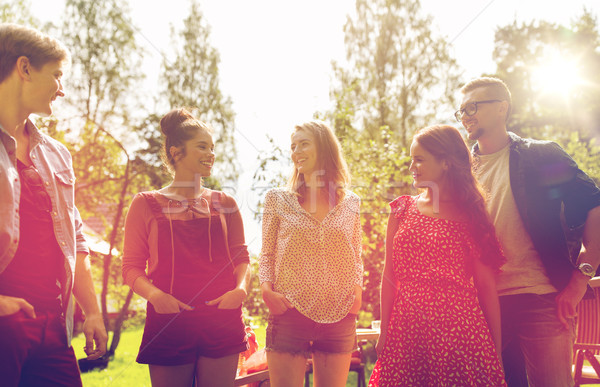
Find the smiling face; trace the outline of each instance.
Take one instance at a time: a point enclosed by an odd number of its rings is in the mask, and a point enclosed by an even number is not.
[[[214,148],[214,144],[212,136],[209,132],[203,129],[199,128],[195,136],[185,142],[183,153],[179,148],[171,147],[171,151],[175,160],[175,172],[178,177],[192,177],[196,175],[207,177],[211,175],[211,171],[215,160]]]
[[[316,170],[317,162],[317,149],[315,140],[313,135],[307,131],[303,130],[298,130],[292,135],[291,152],[292,152],[291,157],[295,167],[298,171],[299,174],[304,174],[306,176],[311,174]]]
[[[25,86],[24,94],[27,98],[25,102],[28,112],[38,114],[44,116],[48,116],[52,114],[52,103],[59,97],[65,96],[61,80],[63,74],[63,70],[65,66],[63,61],[53,61],[45,64],[39,69],[35,69],[32,65],[28,68],[30,77]]]
[[[445,177],[448,166],[444,160],[439,160],[416,141],[413,141],[410,150],[411,159],[412,159],[409,169],[412,173],[415,187],[420,188],[430,187],[433,183],[439,185]]]
[[[504,129],[508,105],[506,101],[501,102],[485,103],[478,104],[476,113],[471,116],[464,114],[462,118],[462,123],[466,130],[470,140],[477,140],[489,133]],[[464,93],[460,108],[462,109],[469,103],[474,102],[492,100],[497,98],[492,95],[487,87],[479,87]]]

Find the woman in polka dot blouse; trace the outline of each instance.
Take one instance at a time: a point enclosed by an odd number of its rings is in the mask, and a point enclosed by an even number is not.
[[[339,142],[329,127],[321,121],[313,121],[295,127],[291,140],[291,155],[294,167],[286,189],[272,189],[266,194],[263,218],[263,238],[259,273],[263,298],[270,312],[266,344],[271,383],[274,387],[296,385],[301,387],[305,369],[306,359],[312,355],[315,386],[345,386],[352,351],[356,348],[356,317],[361,304],[363,266],[361,256],[360,198],[346,188],[351,181]]]

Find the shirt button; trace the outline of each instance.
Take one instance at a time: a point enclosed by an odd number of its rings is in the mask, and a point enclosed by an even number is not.
[[[47,186],[49,186],[49,182],[47,181],[46,181],[43,183]]]
[[[62,241],[61,243],[64,247],[66,244],[66,242]]]
[[[57,216],[57,212],[55,210],[53,213],[54,216]]]
[[[36,159],[36,156],[34,155],[31,156],[32,159]]]

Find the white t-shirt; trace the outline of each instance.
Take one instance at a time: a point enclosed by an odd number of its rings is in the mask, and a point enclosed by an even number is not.
[[[502,271],[497,278],[497,288],[499,296],[528,293],[541,294],[556,292],[556,288],[551,284],[541,260],[521,219],[511,188],[509,167],[510,147],[508,145],[496,153],[484,155],[476,155],[476,177],[488,195],[486,203],[487,208],[495,227],[496,233],[502,246],[507,262],[501,267]]]

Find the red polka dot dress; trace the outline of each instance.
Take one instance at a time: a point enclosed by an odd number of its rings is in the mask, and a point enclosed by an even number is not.
[[[371,376],[369,386],[505,386],[504,376],[487,323],[478,302],[476,289],[471,280],[470,260],[478,259],[475,245],[468,232],[466,223],[430,217],[420,214],[416,204],[417,197],[401,196],[391,203],[392,210],[400,222],[393,243],[393,262],[394,280],[398,282],[398,291],[393,307],[385,344]]]

